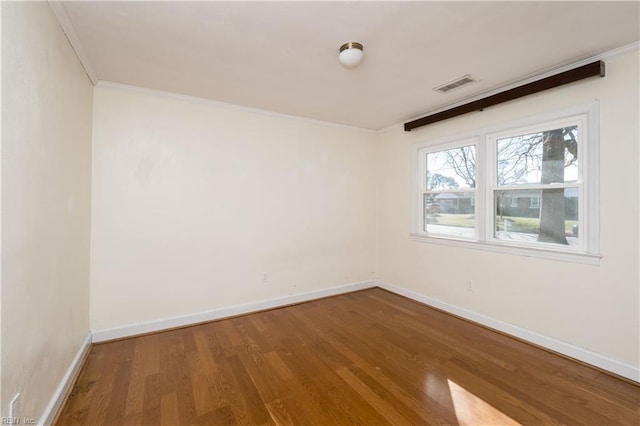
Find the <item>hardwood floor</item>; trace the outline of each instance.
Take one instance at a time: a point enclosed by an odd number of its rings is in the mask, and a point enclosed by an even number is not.
[[[640,425],[640,387],[396,295],[376,288],[278,309],[140,337],[94,345],[80,375],[58,419],[58,425],[115,425],[272,424],[379,425],[458,424],[481,425],[536,424]]]

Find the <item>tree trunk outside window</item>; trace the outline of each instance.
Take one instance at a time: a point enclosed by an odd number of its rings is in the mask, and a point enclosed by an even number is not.
[[[538,238],[538,242],[547,242],[567,245],[568,243],[565,232],[565,212],[564,203],[565,201],[563,188],[542,189],[542,194],[540,218],[540,230]],[[565,145],[563,128],[543,133],[543,148],[541,172],[541,184],[560,183],[564,183],[564,157]]]

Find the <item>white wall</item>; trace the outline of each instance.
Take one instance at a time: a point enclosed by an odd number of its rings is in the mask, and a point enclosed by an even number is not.
[[[407,133],[399,125],[376,133],[248,111],[219,104],[106,85],[93,89],[45,3],[2,3],[2,286],[1,321],[2,415],[15,392],[21,392],[20,415],[38,418],[90,328],[100,330],[316,290],[371,279],[376,270],[381,280],[594,352],[637,368],[639,341],[638,198],[628,194],[640,194],[638,167],[638,56],[637,52],[607,60],[607,78],[585,81]],[[418,243],[409,240],[411,209],[411,145],[416,142],[462,133],[508,120],[595,100],[601,105],[601,266],[590,266]],[[473,279],[475,292],[466,292],[465,282]],[[91,259],[91,290],[89,314],[89,255]],[[90,141],[93,128],[93,161]]]
[[[91,282],[91,328],[98,330],[178,316],[371,279],[375,264],[375,177],[373,162],[375,133],[238,109],[216,103],[141,91],[113,85],[98,85],[94,92]],[[263,283],[263,273],[268,273],[268,283]]]
[[[379,254],[378,275],[381,280],[439,300],[596,353],[613,360],[637,368],[639,364],[639,326],[638,223],[639,155],[638,104],[639,82],[638,51],[605,60],[607,68],[607,77],[590,79],[408,132],[399,125],[381,131],[377,143]],[[601,265],[592,266],[415,242],[409,239],[411,219],[411,146],[415,143],[458,134],[528,116],[590,102],[599,98],[601,123],[600,148]],[[466,291],[466,280],[473,280],[474,292]]]
[[[19,415],[38,420],[89,331],[89,261],[92,86],[46,2],[2,2],[2,285],[2,354],[2,415],[6,417],[8,402],[19,391]]]
[[[369,279],[375,270],[382,281],[568,344],[638,369],[639,297],[638,250],[638,199],[626,195],[638,193],[639,174],[632,159],[638,158],[638,53],[634,52],[607,59],[607,77],[587,80],[407,133],[398,125],[376,134],[232,108],[219,104],[107,84],[96,87],[94,103],[91,324],[95,331],[222,308]],[[593,266],[419,243],[409,240],[411,209],[411,144],[463,133],[511,120],[591,102],[599,99],[601,123],[601,265]],[[474,292],[466,291],[466,280],[474,281]],[[262,283],[262,273],[269,273],[269,283]]]

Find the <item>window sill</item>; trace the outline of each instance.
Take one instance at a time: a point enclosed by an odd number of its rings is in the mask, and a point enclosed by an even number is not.
[[[521,256],[541,258],[558,261],[577,263],[599,266],[602,255],[543,248],[537,248],[521,246],[507,243],[497,243],[474,240],[461,239],[446,237],[428,236],[421,234],[411,233],[410,239],[417,242],[442,245],[502,253]]]

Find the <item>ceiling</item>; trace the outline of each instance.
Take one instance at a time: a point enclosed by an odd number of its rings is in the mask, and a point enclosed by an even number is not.
[[[83,61],[98,79],[215,100],[244,106],[375,130],[408,120],[457,102],[636,41],[640,39],[640,2],[253,2],[115,2],[81,1],[60,3],[69,21],[60,20],[69,37],[84,54]],[[349,40],[364,43],[365,61],[355,69],[345,69],[337,61],[338,47]],[[443,94],[432,89],[469,73],[477,82]]]

